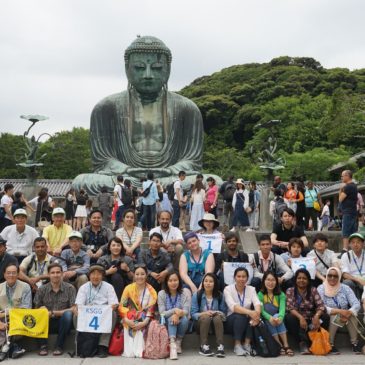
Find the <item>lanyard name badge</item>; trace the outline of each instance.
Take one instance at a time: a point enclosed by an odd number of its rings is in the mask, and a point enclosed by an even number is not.
[[[245,296],[245,292],[246,288],[245,287],[243,293],[242,298],[240,295],[238,291],[237,292],[237,288],[236,290],[239,301],[241,307],[244,307]]]
[[[362,255],[361,266],[359,267],[354,254],[353,253],[352,251],[353,260],[355,264],[360,276],[362,276],[362,271],[364,260],[364,251],[362,251]]]
[[[337,301],[336,297],[332,297],[333,300],[337,307],[337,308],[341,309],[341,306],[339,304],[338,299]]]
[[[176,306],[178,298],[178,296],[180,295],[176,294],[175,299],[173,302],[172,299],[170,295],[168,295],[168,297],[171,308],[172,309],[176,308]]]
[[[92,304],[93,300],[96,298],[100,291],[102,284],[101,282],[95,294],[92,297],[92,290],[93,286],[90,282],[89,293],[87,304]]]
[[[11,308],[15,305],[13,303],[12,296],[10,294],[10,289],[6,284],[6,294],[9,307]]]

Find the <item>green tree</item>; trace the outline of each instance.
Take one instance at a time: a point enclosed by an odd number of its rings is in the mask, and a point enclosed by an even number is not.
[[[25,161],[25,153],[26,151],[23,136],[15,135],[8,133],[2,133],[0,136],[0,177],[9,179],[20,178],[26,178],[26,173],[25,169],[19,167],[15,164]]]
[[[63,131],[57,133],[40,146],[40,153],[48,153],[44,161],[44,166],[41,171],[43,177],[49,179],[72,179],[82,173],[92,172],[89,138],[89,130],[82,128],[73,128],[73,131]]]

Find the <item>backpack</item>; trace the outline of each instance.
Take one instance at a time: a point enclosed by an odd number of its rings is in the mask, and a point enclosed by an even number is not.
[[[171,202],[172,201],[174,200],[175,192],[174,187],[174,183],[170,183],[172,184],[168,185],[166,190],[167,192],[168,198]]]
[[[274,220],[275,224],[281,224],[281,214],[284,209],[287,208],[287,205],[283,199],[281,198],[282,199],[278,199],[275,201],[274,216]]]
[[[260,321],[258,325],[252,328],[253,336],[252,340],[252,344],[258,355],[262,357],[278,357],[280,354],[281,347],[271,334],[265,322]]]
[[[273,271],[276,275],[276,255],[277,254],[273,253],[273,260],[271,264],[268,269],[269,270]],[[260,264],[258,252],[255,252],[254,255],[254,259],[256,267],[257,268],[259,268],[261,266]]]
[[[143,355],[144,358],[149,359],[163,359],[169,357],[169,338],[166,326],[161,324],[156,320],[152,320],[148,328],[145,343],[145,349]]]
[[[121,200],[123,204],[124,205],[128,207],[131,206],[131,205],[133,201],[133,196],[132,191],[131,189],[126,187],[122,187],[122,196]]]
[[[249,261],[248,255],[242,251],[238,251],[238,255],[239,261],[240,262],[248,263]],[[223,251],[221,255],[222,261],[227,262],[232,262],[230,261],[229,260],[229,256],[227,251]]]
[[[78,332],[77,331],[76,348],[76,356],[78,356],[81,358],[94,357],[97,353],[100,336],[101,335],[100,333]]]
[[[232,183],[228,183],[225,188],[223,194],[223,199],[227,201],[232,201],[233,199],[234,194],[236,189],[234,184]]]
[[[151,188],[153,184],[153,182],[151,182],[151,184],[142,192],[142,196],[145,198],[147,198],[150,193]]]

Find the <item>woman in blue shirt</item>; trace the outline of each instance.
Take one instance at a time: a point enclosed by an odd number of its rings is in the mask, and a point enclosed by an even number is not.
[[[225,321],[227,308],[222,294],[219,290],[218,280],[215,274],[209,273],[204,275],[202,283],[202,288],[195,293],[192,298],[191,316],[195,322],[195,326],[200,336],[200,349],[199,354],[206,356],[213,356],[214,354],[211,350],[208,341],[208,336],[210,328],[213,324],[217,345],[216,357],[225,357],[223,339],[224,330],[223,323]]]

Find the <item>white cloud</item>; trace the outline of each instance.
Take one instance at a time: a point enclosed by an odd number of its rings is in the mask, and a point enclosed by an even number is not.
[[[126,88],[126,80],[124,75],[123,52],[138,34],[157,36],[169,46],[173,54],[173,62],[169,88],[176,91],[202,75],[207,75],[229,66],[249,62],[266,62],[275,57],[283,55],[315,57],[325,67],[365,68],[365,52],[363,15],[365,11],[365,3],[358,0],[229,0],[224,2],[217,0],[184,1],[152,0],[3,0],[0,16],[0,92],[1,96],[0,119],[0,130],[20,134],[25,130],[26,122],[18,118],[20,114],[38,113],[49,115],[52,119],[39,125],[38,130],[52,133],[75,126],[88,127],[91,109],[100,98]]]

